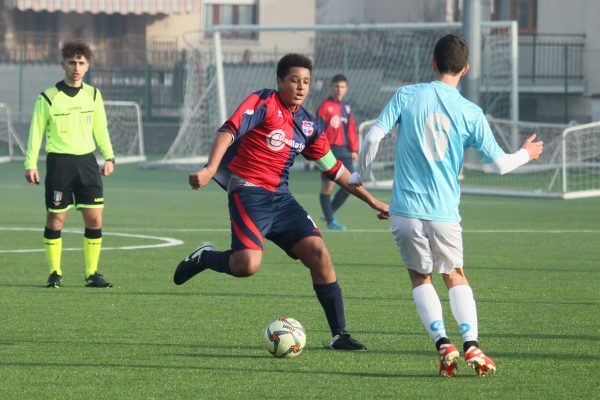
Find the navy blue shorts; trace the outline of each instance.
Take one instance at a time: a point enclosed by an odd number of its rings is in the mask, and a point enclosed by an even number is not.
[[[235,251],[245,249],[262,250],[264,245],[264,237],[280,247],[293,259],[299,258],[293,253],[292,248],[295,244],[306,237],[315,236],[321,237],[321,233],[309,215],[289,192],[282,193],[272,192],[260,187],[245,187],[229,193],[229,210],[231,222],[232,240],[231,248]]]
[[[354,168],[352,160],[352,155],[348,148],[344,146],[339,146],[331,145],[331,150],[336,159],[341,161],[344,166],[350,173],[354,172]],[[325,174],[321,173],[322,181],[328,181],[330,180]]]

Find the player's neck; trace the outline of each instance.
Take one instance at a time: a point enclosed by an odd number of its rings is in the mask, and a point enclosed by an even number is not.
[[[71,87],[78,88],[82,86],[82,80],[73,80],[66,78],[62,80],[67,86]]]
[[[460,74],[455,75],[447,74],[437,74],[436,77],[437,80],[455,88],[458,87],[458,86],[461,76]]]

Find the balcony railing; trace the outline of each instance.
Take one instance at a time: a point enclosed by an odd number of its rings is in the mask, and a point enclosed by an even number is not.
[[[545,34],[533,33],[533,34],[519,34],[519,75],[520,85],[545,86],[566,85],[583,85],[583,59],[585,40],[585,34]]]

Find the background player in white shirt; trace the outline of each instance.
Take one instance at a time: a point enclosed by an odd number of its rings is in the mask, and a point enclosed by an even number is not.
[[[432,282],[432,271],[440,272],[449,291],[451,309],[463,337],[464,360],[481,376],[497,371],[495,363],[479,349],[476,303],[463,270],[462,231],[459,212],[460,188],[458,176],[461,169],[465,148],[474,147],[497,174],[503,174],[539,157],[543,150],[543,142],[535,141],[535,133],[526,139],[520,150],[513,154],[506,154],[498,145],[481,109],[476,105],[461,96],[457,88],[460,80],[468,71],[468,45],[460,36],[446,35],[435,44],[432,65],[437,78],[434,82],[401,87],[390,100],[365,138],[361,149],[357,169],[348,182],[358,184],[370,176],[370,169],[380,141],[395,125],[399,124],[390,212],[392,219],[392,232],[410,276],[417,310],[426,329],[436,344],[440,360],[439,374],[447,376],[454,375],[459,356],[458,350],[448,339],[443,320],[441,303]]]

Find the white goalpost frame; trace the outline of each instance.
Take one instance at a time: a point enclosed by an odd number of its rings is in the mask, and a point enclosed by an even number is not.
[[[105,100],[104,102],[108,123],[108,128],[116,159],[118,164],[141,162],[146,161],[144,146],[144,138],[143,131],[142,114],[140,106],[137,102],[127,101]],[[114,126],[118,123],[116,120],[116,110],[122,110],[127,108],[134,111],[126,116],[128,119],[128,127],[118,126]],[[124,134],[128,135],[130,140],[128,144],[121,146],[121,139]],[[136,124],[132,129],[133,124]]]
[[[232,112],[233,100],[241,101],[243,97],[262,88],[275,86],[274,66],[282,55],[291,52],[305,54],[314,60],[312,93],[304,106],[312,112],[328,87],[327,81],[335,73],[344,72],[352,82],[351,86],[363,99],[349,98],[356,113],[363,112],[356,122],[373,117],[374,110],[366,112],[362,105],[369,104],[374,109],[383,100],[382,107],[396,89],[400,86],[421,81],[430,75],[430,54],[436,39],[447,33],[461,33],[462,23],[394,23],[390,24],[371,24],[259,26],[254,25],[216,26],[211,29],[186,32],[183,39],[190,48],[186,68],[186,83],[181,125],[177,136],[161,161],[143,164],[148,167],[186,166],[200,164],[206,161],[214,133]],[[518,101],[516,22],[488,21],[482,23],[485,50],[484,54],[490,53],[495,63],[486,65],[487,81],[480,89],[492,106],[502,110],[501,115],[517,121]],[[245,49],[251,51],[252,60],[241,61],[240,53]],[[252,41],[245,39],[237,42],[227,36],[239,37],[254,33]],[[364,50],[356,41],[367,41]],[[293,35],[300,40],[288,40]],[[356,104],[356,100],[362,100],[363,104]],[[377,63],[380,58],[385,65]]]
[[[545,152],[540,160],[525,165],[505,176],[494,174],[488,166],[482,164],[479,155],[475,153],[476,161],[465,155],[463,184],[461,184],[461,193],[472,194],[541,198],[573,199],[600,196],[600,122],[571,126],[564,124],[557,124],[521,121],[516,123],[512,121],[497,119],[488,116],[488,120],[501,147],[515,152],[521,143],[514,148],[509,142],[522,139],[533,132],[537,132],[539,137],[545,141]],[[375,171],[385,169],[393,171],[393,153],[395,153],[395,142],[396,128],[383,139],[389,141],[381,146],[379,152],[384,151],[393,152],[383,161],[378,161],[379,153],[374,164],[371,179],[364,185],[368,188],[390,190],[393,183],[389,173],[385,175],[386,179],[377,180]],[[501,182],[515,175],[519,177],[529,174],[534,176],[537,185],[530,188],[511,189],[510,185],[505,186],[468,185],[469,177],[474,170]],[[570,186],[572,171],[576,169],[583,172],[585,182],[579,184],[580,188]],[[359,136],[361,140],[376,120],[362,122],[359,127]],[[552,173],[543,186],[539,186],[540,178],[535,174]],[[506,136],[499,134],[497,124],[503,124],[508,127]],[[569,140],[577,143],[569,145]],[[576,136],[586,136],[581,139]]]
[[[6,137],[2,136],[0,139],[6,141],[7,154],[3,155],[0,155],[0,163],[9,162],[13,160],[15,156],[15,145],[23,155],[25,151],[25,146],[16,134],[12,125],[11,113],[9,107],[4,103],[0,103],[0,125],[0,132],[5,133]]]
[[[596,145],[600,144],[600,122],[595,122],[591,123],[570,127],[565,129],[561,136],[562,164],[563,183],[562,187],[563,191],[562,199],[574,199],[600,196],[600,149],[596,148],[596,153],[591,155],[592,159],[590,163],[585,159],[571,161],[568,151],[569,147],[566,142],[575,135],[585,133],[586,130],[591,130],[590,134],[594,136]],[[583,168],[588,167],[595,168],[595,175],[597,180],[596,187],[582,190],[575,190],[569,191],[569,167]],[[589,143],[585,142],[585,146],[592,147]]]
[[[142,118],[141,108],[137,102],[129,101],[121,101],[105,100],[104,104],[107,116],[109,133],[116,159],[118,164],[141,162],[146,161],[144,146]],[[13,134],[13,148],[15,143],[19,146],[20,154],[15,154],[14,149],[8,161],[21,161],[25,160],[26,143],[22,143],[18,135]],[[97,148],[96,157],[99,163],[103,163],[104,159]],[[42,148],[40,153],[39,160],[45,160],[45,153]],[[23,132],[22,137],[26,140],[28,133]]]

